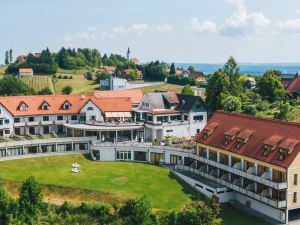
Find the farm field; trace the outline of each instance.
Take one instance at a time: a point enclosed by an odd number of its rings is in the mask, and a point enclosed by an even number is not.
[[[35,74],[35,76],[28,78],[20,78],[31,88],[32,88],[37,92],[44,88],[48,87],[54,94],[55,92],[52,80],[53,79],[49,76],[36,76]]]
[[[94,81],[90,80],[88,80],[82,75],[71,75],[72,77],[72,79],[53,79],[53,82],[56,94],[61,94],[62,89],[66,86],[69,85],[73,87],[73,91],[72,94],[81,94],[95,91],[99,89],[99,84]]]
[[[168,170],[161,167],[145,164],[125,162],[99,162],[91,161],[83,155],[67,155],[65,156],[56,156],[17,160],[0,162],[0,176],[4,181],[5,186],[11,195],[16,196],[21,182],[31,175],[44,185],[44,191],[45,199],[50,202],[60,204],[65,200],[78,204],[82,201],[97,202],[106,202],[111,204],[116,197],[121,201],[126,198],[135,197],[145,194],[149,197],[153,208],[172,210],[179,210],[183,204],[189,201],[194,193],[193,189],[181,182],[171,175]],[[268,225],[270,224],[258,218],[249,215],[233,207],[224,205],[222,209],[221,215],[224,221],[224,225],[240,225],[242,220],[244,225]],[[81,173],[75,174],[71,172],[71,164],[76,162],[80,164]]]

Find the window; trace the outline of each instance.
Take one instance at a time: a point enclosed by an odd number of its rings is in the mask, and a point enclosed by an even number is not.
[[[49,104],[45,102],[46,103],[43,103],[41,108],[44,110],[48,110],[50,106],[49,105]]]
[[[200,129],[197,129],[196,132],[196,134],[199,134],[200,133]]]
[[[196,121],[202,121],[203,119],[203,115],[198,115],[196,116],[195,116],[192,118]]]
[[[29,127],[29,133],[33,135],[35,134],[35,127]]]
[[[77,115],[72,115],[71,118],[71,120],[77,120]]]
[[[152,116],[148,116],[147,119],[147,121],[153,121],[153,117]]]
[[[14,118],[14,123],[20,123],[20,118]]]
[[[294,192],[293,195],[293,203],[297,203],[297,192]]]
[[[93,107],[89,107],[88,106],[87,110],[91,111],[95,109]]]
[[[49,116],[43,116],[43,121],[49,121]]]
[[[236,149],[240,149],[245,142],[245,140],[241,138],[238,138],[237,141],[237,143],[235,147]]]
[[[5,130],[5,134],[10,134],[10,130]]]
[[[50,132],[49,126],[44,126],[43,129],[43,133],[45,134],[49,134]]]
[[[9,119],[6,119],[4,120],[5,124],[9,124],[10,123]]]
[[[279,151],[280,155],[279,155],[278,159],[282,161],[285,160],[289,153],[289,150],[280,148]]]
[[[157,119],[158,122],[168,122],[168,116],[158,116]]]
[[[166,130],[167,133],[169,133],[173,132],[173,130]]]
[[[228,135],[226,135],[224,141],[223,145],[224,144],[225,146],[229,146],[228,145],[232,139],[232,137]]]
[[[272,146],[268,145],[265,144],[264,147],[265,149],[263,153],[263,156],[267,156],[272,152],[273,148]]]
[[[59,115],[58,117],[57,115],[57,120],[60,121],[64,120],[63,119],[63,115]]]
[[[1,118],[0,123],[0,125],[3,125],[3,120]]]
[[[20,128],[15,128],[15,135],[21,135],[21,133]]]
[[[25,111],[28,110],[28,106],[24,103],[22,105],[21,103],[20,109],[21,111]]]
[[[176,120],[181,120],[181,115],[174,115],[169,118],[173,121]]]
[[[63,105],[62,108],[65,109],[70,109],[71,106],[69,102],[66,101]]]
[[[188,119],[188,115],[184,115],[184,120],[187,121]]]
[[[297,179],[298,181],[297,177],[298,179],[298,174],[294,174],[294,185],[296,186],[298,182]]]
[[[28,121],[30,122],[34,122],[35,120],[35,118],[33,117],[28,117]]]

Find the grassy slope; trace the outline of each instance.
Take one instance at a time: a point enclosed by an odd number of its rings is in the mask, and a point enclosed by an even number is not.
[[[89,72],[89,69],[83,68],[79,69],[67,70],[59,68],[58,69],[56,74],[58,75],[69,74],[73,75],[71,74],[75,75],[73,74],[78,75],[82,75],[86,73],[88,70]]]
[[[4,183],[10,194],[16,197],[20,187],[20,183],[14,181],[22,181],[31,175],[35,176],[44,185],[44,195],[46,200],[53,203],[61,204],[66,200],[79,205],[80,201],[93,202],[101,202],[112,203],[117,195],[121,201],[129,197],[134,197],[141,194],[148,194],[154,208],[173,209],[177,210],[186,202],[190,200],[190,196],[194,193],[191,188],[183,184],[170,175],[168,170],[160,167],[136,163],[114,162],[98,162],[90,161],[81,155],[69,155],[67,156],[57,156],[9,161],[0,162],[0,175],[5,181]],[[222,207],[222,217],[224,221],[224,225],[268,225],[270,224],[229,206],[226,205]],[[78,174],[74,174],[70,172],[72,162],[80,163],[82,172]]]
[[[2,65],[4,66],[0,66],[0,75],[4,75],[5,73],[5,71],[7,67],[7,65]]]
[[[148,93],[153,92],[157,90],[162,91],[167,90],[174,91],[178,93],[181,93],[181,89],[182,90],[184,86],[177,85],[164,83],[165,84],[159,84],[145,87],[141,88],[138,89],[141,89],[145,92],[143,93]]]
[[[52,80],[50,76],[32,76],[34,77],[26,78],[21,78],[29,87],[35,89],[33,90],[39,91],[44,88],[47,87],[51,89],[54,94],[55,92]]]
[[[73,94],[80,94],[90,92],[92,92],[99,89],[99,84],[95,83],[95,81],[91,81],[86,79],[83,75],[72,75],[73,79],[57,79],[53,80],[54,85],[56,94],[60,94],[62,89],[66,86],[69,85],[73,87]]]

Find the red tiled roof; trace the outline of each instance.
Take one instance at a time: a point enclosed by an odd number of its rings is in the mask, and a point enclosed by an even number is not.
[[[300,91],[300,76],[298,73],[289,84],[288,83],[287,90],[292,93],[296,93]]]
[[[289,167],[300,151],[300,124],[271,119],[266,119],[253,116],[236,113],[232,113],[221,111],[217,111],[213,115],[204,129],[196,139],[197,142],[214,147],[262,161],[285,168]],[[238,127],[241,129],[236,138],[234,139],[226,146],[224,144],[225,133],[234,127]],[[273,143],[279,140],[279,137],[282,137],[277,148],[271,152],[268,156],[263,156],[265,142]],[[279,152],[278,148],[293,148],[294,145],[293,151],[283,160],[279,159],[280,152]],[[237,138],[247,139],[249,140],[238,149],[235,148],[237,143]],[[204,139],[205,132],[204,130],[212,130],[210,129],[215,128],[211,135]]]
[[[237,134],[240,130],[240,128],[236,127],[234,127],[230,129],[224,133],[225,135],[233,137],[237,135]]]
[[[103,112],[131,112],[132,110],[132,104],[130,98],[126,97],[120,98],[95,98],[93,95],[91,99]]]
[[[133,104],[138,104],[140,103],[143,96],[143,92],[139,89],[136,89],[132,90],[123,90],[105,91],[95,91],[93,95],[97,98],[115,98],[124,97],[131,98],[132,105]]]
[[[76,95],[36,95],[34,96],[14,96],[0,97],[0,104],[8,110],[12,115],[17,116],[40,115],[44,115],[67,114],[73,114],[78,113],[90,98],[90,96]],[[46,101],[50,106],[49,110],[44,110],[40,107]],[[68,109],[63,109],[62,106],[65,102],[69,102],[72,106]],[[20,106],[24,103],[29,109],[24,111],[20,110]]]
[[[33,69],[31,68],[20,68],[19,71],[19,73],[32,73],[33,71]]]
[[[283,138],[282,136],[274,135],[271,136],[263,142],[265,144],[271,146],[276,146]]]

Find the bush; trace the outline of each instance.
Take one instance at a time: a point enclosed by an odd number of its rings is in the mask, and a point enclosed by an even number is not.
[[[68,77],[69,76],[65,75],[64,74],[63,79],[68,79]]]
[[[167,82],[170,83],[180,85],[185,85],[189,84],[189,85],[193,86],[197,85],[197,83],[195,79],[191,77],[186,77],[179,75],[169,75],[167,78]]]
[[[270,104],[266,101],[259,101],[256,105],[256,109],[259,111],[265,111],[269,110]]]
[[[256,115],[257,111],[258,112],[255,106],[256,105],[250,104],[249,104],[245,106],[244,109],[244,113],[252,115]]]

